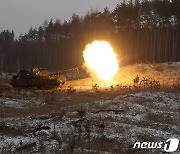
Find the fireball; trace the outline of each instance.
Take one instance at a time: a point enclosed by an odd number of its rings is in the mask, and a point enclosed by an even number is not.
[[[90,44],[88,44],[83,52],[84,62],[85,60],[85,65],[90,73],[92,76],[92,74],[96,76],[100,79],[105,81],[110,80],[114,79],[113,78],[117,73],[119,69],[118,61],[116,55],[113,50],[113,49],[109,43],[105,41],[95,41]]]

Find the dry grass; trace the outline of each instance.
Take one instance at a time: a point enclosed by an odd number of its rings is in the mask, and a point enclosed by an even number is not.
[[[145,105],[147,103],[151,103],[153,101],[151,99],[147,98],[135,98],[133,102],[140,105]]]
[[[157,114],[150,112],[148,112],[146,116],[146,119],[150,121],[152,121],[158,123],[170,124],[174,124],[174,120],[169,116],[162,114]],[[176,122],[175,123],[176,125]]]
[[[100,105],[100,107],[98,103],[93,103],[94,101],[103,100],[113,100],[116,96],[128,94],[133,94],[138,92],[151,91],[151,92],[162,91],[171,92],[171,89],[165,86],[159,90],[151,89],[131,89],[133,90],[118,87],[114,86],[117,84],[132,84],[132,80],[137,74],[141,77],[149,74],[153,77],[157,77],[159,81],[164,79],[168,83],[172,77],[172,74],[176,74],[173,80],[175,80],[177,75],[179,74],[175,72],[176,70],[173,65],[171,66],[172,72],[170,75],[164,74],[163,65],[161,64],[156,64],[150,71],[147,69],[147,65],[139,65],[134,67],[130,67],[122,68],[118,75],[116,77],[113,90],[110,87],[112,83],[107,83],[99,82],[98,85],[107,87],[102,87],[97,91],[92,91],[92,79],[88,78],[75,81],[70,81],[66,83],[65,88],[69,85],[71,85],[77,89],[77,91],[73,93],[69,93],[63,89],[59,91],[57,90],[20,90],[20,91],[12,89],[8,90],[3,90],[0,96],[12,99],[14,98],[23,99],[40,99],[44,100],[45,104],[43,105],[35,105],[30,107],[28,106],[25,108],[17,108],[2,106],[0,108],[0,118],[11,117],[25,117],[31,115],[35,115],[35,117],[39,117],[39,115],[48,115],[52,113],[60,113],[63,109],[67,112],[76,112],[80,109],[86,110],[88,112],[99,110],[108,109],[116,105],[116,102],[110,106],[109,103]],[[115,126],[114,130],[117,134],[122,135],[126,135],[127,131],[124,125],[141,127],[142,128],[152,128],[158,130],[170,132],[173,132],[178,135],[178,131],[174,130],[169,130],[168,125],[174,125],[178,123],[165,113],[169,110],[160,106],[158,107],[152,103],[152,99],[139,97],[133,99],[133,103],[137,106],[137,104],[141,105],[148,109],[152,110],[155,109],[164,112],[163,114],[148,112],[147,115],[145,110],[137,111],[137,109],[129,108],[123,103],[123,112],[117,114],[113,116],[108,116],[104,118],[101,118],[99,122],[103,121],[109,123],[119,123],[123,126]],[[141,150],[136,151],[129,146],[123,147],[124,143],[118,143],[114,140],[111,140],[105,137],[99,138],[97,142],[91,142],[91,149],[99,151],[108,151],[113,153],[117,153],[125,151],[125,153],[139,153],[137,154],[145,153],[145,151]],[[17,128],[7,126],[7,125],[2,123],[0,126],[0,133],[6,135],[10,134],[17,135],[22,133],[26,126],[22,126]],[[145,134],[142,132],[137,134],[137,138],[142,141],[154,141],[154,137],[149,134]],[[76,137],[76,148],[88,149],[88,144],[83,139],[79,140]],[[75,119],[82,118],[76,113],[74,114],[67,114],[65,118]],[[144,118],[139,120],[137,116],[132,114],[133,112],[137,112],[137,114],[143,117],[146,113],[146,116]],[[156,102],[163,102],[163,97],[156,97]],[[71,135],[69,138],[70,139],[69,144],[73,144],[72,142],[73,140]],[[67,151],[63,151],[63,153],[69,153],[73,152],[69,150]],[[92,103],[88,110],[87,103]],[[94,130],[98,130],[100,128],[95,126]],[[102,134],[102,131],[96,131],[96,133]],[[123,115],[130,115],[124,118]],[[157,76],[157,71],[161,75]],[[122,113],[122,118],[118,115]],[[125,140],[126,144],[129,142]],[[178,112],[177,110],[172,112]],[[131,119],[132,115],[134,117]]]
[[[163,65],[161,64],[156,64],[155,69],[156,71],[161,72],[164,70]]]
[[[27,127],[24,125],[20,127],[15,126],[17,125],[13,126],[9,126],[5,123],[7,122],[1,121],[0,126],[0,134],[4,135],[8,135],[6,136],[14,134],[12,135],[15,136],[23,135],[23,134],[25,131]]]
[[[98,141],[99,142],[95,142],[92,146],[92,149],[96,150],[98,152],[103,151],[101,150],[108,152],[113,152],[113,150],[114,152],[113,147],[116,147],[114,146],[118,144],[114,141],[109,139],[104,136],[100,137],[102,138],[97,139]],[[115,150],[120,151],[120,147],[118,150],[118,148]]]
[[[150,135],[151,134],[138,133],[137,135],[138,141],[142,141],[151,142],[155,141],[155,137]]]

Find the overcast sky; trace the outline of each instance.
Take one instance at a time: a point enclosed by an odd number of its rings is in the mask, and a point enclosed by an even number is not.
[[[89,10],[94,9],[102,10],[107,6],[111,11],[115,8],[117,4],[121,2],[123,0],[0,0],[0,31],[7,29],[11,30],[13,29],[16,35],[27,32],[31,26],[36,27],[42,25],[45,19],[50,20],[51,18],[54,20],[58,18],[62,21],[67,20],[69,20],[73,13],[75,13],[79,15],[85,15]]]

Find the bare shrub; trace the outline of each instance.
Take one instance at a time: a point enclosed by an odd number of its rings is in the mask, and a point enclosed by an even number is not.
[[[161,114],[157,114],[149,112],[148,114],[147,112],[146,118],[150,121],[151,121],[159,123],[172,124],[174,120],[169,116],[163,115]]]
[[[162,72],[164,69],[162,64],[156,64],[155,69],[157,71]]]
[[[137,135],[138,139],[144,141],[149,142],[147,141],[151,142],[155,140],[154,136],[148,135],[150,134],[138,133]]]

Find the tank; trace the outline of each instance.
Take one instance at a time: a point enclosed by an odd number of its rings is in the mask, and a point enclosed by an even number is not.
[[[42,68],[34,68],[30,70],[20,70],[20,72],[16,75],[12,77],[11,83],[13,87],[26,88],[36,87],[37,88],[51,88],[63,85],[65,82],[65,78],[63,74],[62,73],[48,74],[48,71],[46,69]]]

